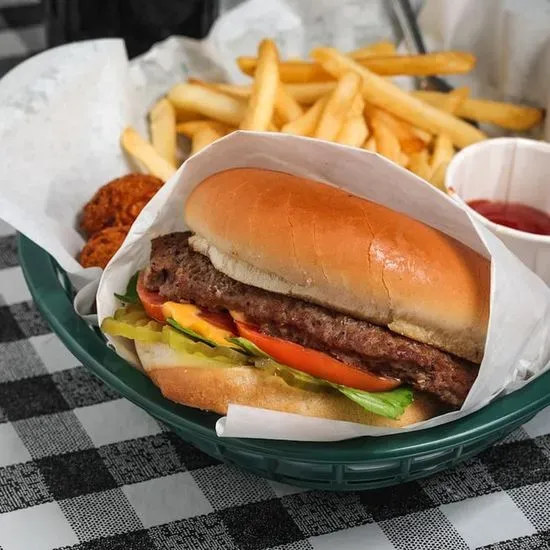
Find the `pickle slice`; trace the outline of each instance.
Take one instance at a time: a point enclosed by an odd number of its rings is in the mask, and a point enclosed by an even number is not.
[[[243,365],[247,363],[247,357],[243,354],[227,347],[212,347],[202,342],[196,342],[166,324],[162,329],[162,341],[175,350],[190,354],[200,354],[211,359],[215,359],[221,362],[239,365]]]
[[[146,324],[143,325],[131,324],[125,321],[120,321],[113,318],[106,318],[103,322],[101,326],[102,331],[113,336],[119,336],[143,342],[162,342],[162,332],[159,324],[154,321],[150,321]]]
[[[259,358],[254,361],[255,366],[267,373],[281,378],[289,385],[301,389],[315,392],[332,390],[331,385],[323,380],[311,376],[307,374],[278,363],[272,359],[266,358]]]

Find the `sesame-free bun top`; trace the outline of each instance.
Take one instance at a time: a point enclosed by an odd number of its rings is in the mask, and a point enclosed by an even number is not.
[[[238,168],[217,173],[207,178],[194,189],[185,205],[185,222],[196,235],[189,241],[195,249],[207,255],[218,270],[238,281],[271,291],[295,296],[388,328],[397,333],[479,363],[483,355],[488,324],[490,291],[490,262],[476,252],[439,231],[407,216],[329,185],[281,172],[250,168]]]

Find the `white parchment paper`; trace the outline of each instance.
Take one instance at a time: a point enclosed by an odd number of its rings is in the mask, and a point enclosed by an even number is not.
[[[147,206],[136,221],[127,240],[107,267],[101,279],[97,296],[99,321],[113,313],[118,304],[113,294],[123,292],[131,275],[148,263],[151,237],[185,229],[182,213],[182,206],[193,188],[208,176],[222,170],[238,167],[252,167],[279,170],[333,184],[355,194],[409,215],[450,235],[490,258],[492,262],[491,291],[491,312],[485,354],[478,377],[461,411],[447,414],[409,428],[418,429],[451,421],[479,408],[501,393],[519,388],[528,380],[541,373],[550,360],[550,289],[518,260],[493,234],[472,218],[450,198],[414,175],[376,154],[331,143],[281,134],[237,132],[213,144],[199,154],[188,160]],[[220,435],[229,436],[308,440],[315,434],[315,440],[328,440],[365,435],[383,435],[396,430],[369,427],[326,420],[301,418],[299,424],[295,424],[295,416],[271,411],[260,411],[247,407],[231,407],[228,416],[218,425]]]

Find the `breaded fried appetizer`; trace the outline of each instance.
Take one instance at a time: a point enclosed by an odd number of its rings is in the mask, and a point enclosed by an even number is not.
[[[105,268],[107,264],[122,244],[131,226],[127,225],[125,226],[107,227],[95,233],[88,241],[85,245],[80,254],[79,261],[83,267],[98,267]]]
[[[132,173],[114,180],[101,187],[83,209],[80,225],[81,229],[87,236],[91,236],[105,228],[131,225],[141,210],[162,186],[164,181],[156,177],[149,175],[137,173]]]

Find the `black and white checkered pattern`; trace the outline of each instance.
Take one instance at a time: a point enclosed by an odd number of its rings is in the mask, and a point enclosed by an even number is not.
[[[492,548],[497,549],[550,548],[550,408],[494,448],[452,470],[423,481],[367,492],[343,493],[308,491],[270,482],[215,461],[190,446],[89,374],[51,333],[32,302],[18,264],[15,236],[9,227],[0,224],[0,550],[104,549],[275,550],[355,550],[364,549],[388,550]]]
[[[90,375],[50,331],[33,304],[18,264],[15,236],[0,220],[0,550],[149,550],[153,549],[226,550],[307,550],[400,550],[485,548],[495,550],[550,549],[550,408],[500,444],[453,470],[419,482],[369,492],[341,493],[307,491],[271,482],[222,464],[197,451]],[[0,74],[45,45],[39,0],[0,0]]]

